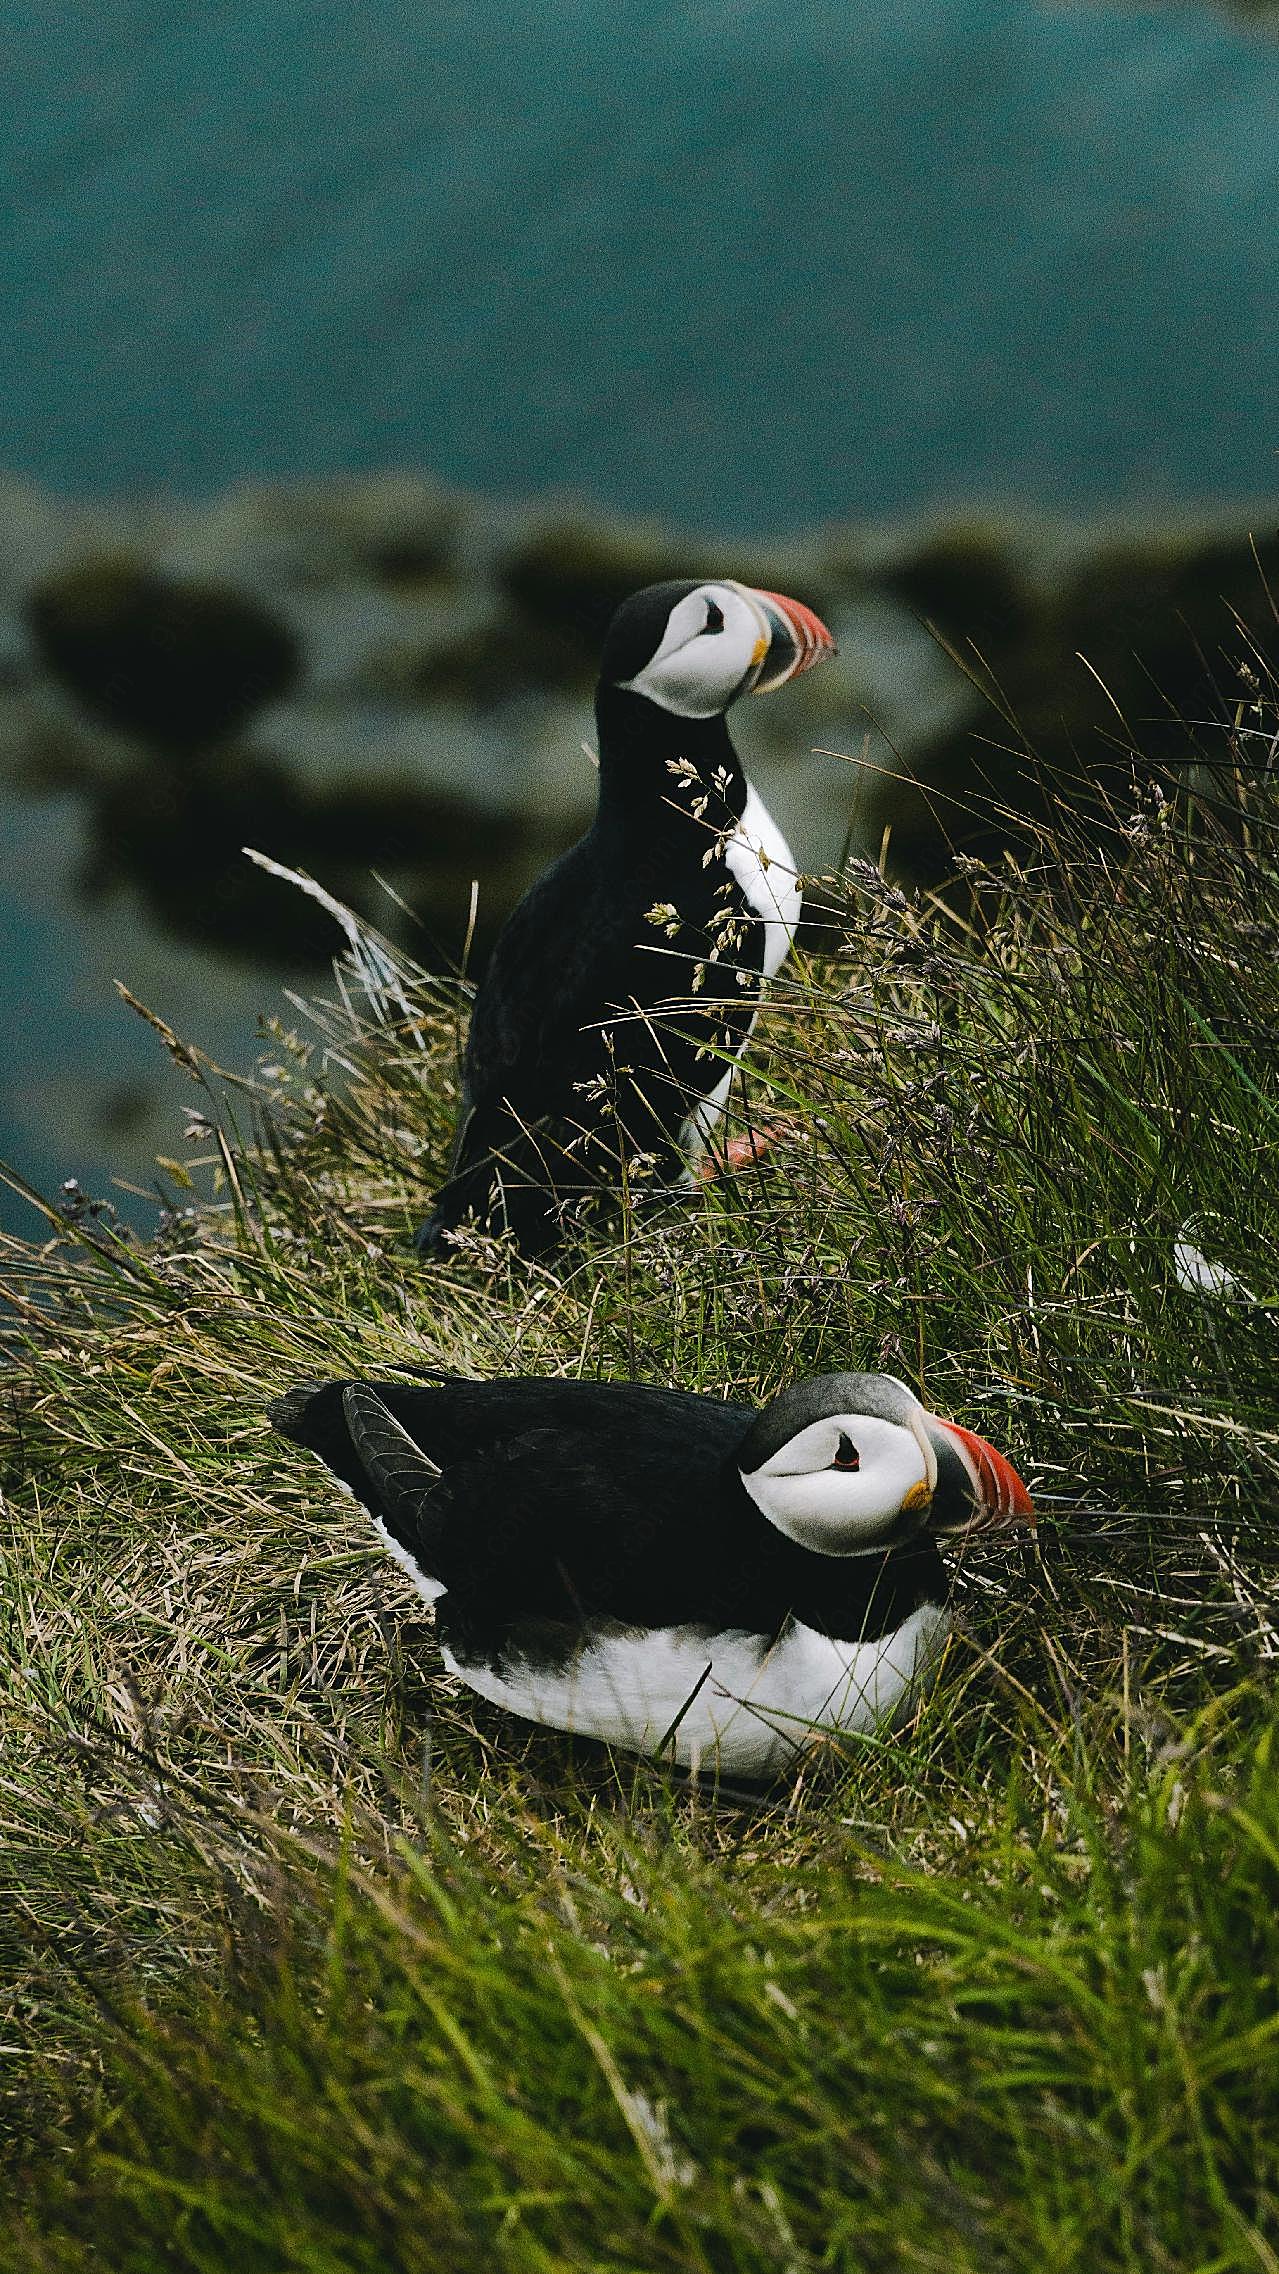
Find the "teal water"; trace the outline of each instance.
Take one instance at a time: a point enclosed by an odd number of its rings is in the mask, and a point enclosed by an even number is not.
[[[243,476],[422,463],[487,492],[573,489],[622,507],[753,531],[983,495],[1088,509],[1120,500],[1253,498],[1273,487],[1279,438],[1279,45],[1250,37],[1210,9],[1008,0],[601,0],[392,0],[374,9],[334,0],[29,0],[9,18],[10,88],[0,139],[17,198],[4,253],[0,377],[9,465],[73,490],[209,489]]]

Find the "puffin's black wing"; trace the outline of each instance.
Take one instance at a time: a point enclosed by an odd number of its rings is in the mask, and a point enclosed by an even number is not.
[[[608,1010],[617,955],[611,928],[618,914],[596,909],[593,867],[575,847],[526,893],[498,937],[473,1007],[466,1052],[463,1093],[447,1183],[437,1196],[432,1224],[451,1229],[472,1208],[484,1214],[497,1162],[508,1190],[566,1188],[571,1178],[562,1161],[562,1146],[576,1122],[590,1123],[591,1103],[581,1087],[598,1072],[604,1050],[598,1026]]]
[[[474,1005],[466,1058],[464,1092],[450,1175],[418,1240],[428,1250],[472,1208],[484,1214],[496,1163],[501,1165],[508,1220],[530,1252],[556,1236],[547,1196],[565,1198],[617,1175],[616,1109],[629,1149],[656,1152],[660,1177],[678,1168],[677,1134],[693,1106],[721,1079],[723,1055],[740,1049],[757,1006],[765,933],[749,913],[735,882],[720,900],[699,871],[696,883],[714,916],[723,911],[730,929],[684,925],[674,945],[649,915],[648,886],[608,895],[589,838],[553,866],[521,901],[500,936]]]
[[[756,1009],[766,930],[721,860],[709,873],[696,864],[677,898],[683,910],[704,902],[703,921],[685,917],[671,939],[650,911],[663,899],[657,875],[628,877],[622,890],[600,883],[607,869],[590,836],[555,863],[521,900],[499,936],[475,1002],[466,1054],[466,1105],[474,1118],[506,1100],[530,1121],[545,1113],[570,1116],[585,1109],[572,1093],[573,1078],[606,1062],[598,1025],[612,1012],[688,1004],[701,1043],[715,1007],[734,1013],[733,1026],[740,1033]],[[670,1059],[677,1080],[692,1073],[690,1052],[678,1053],[678,1037],[647,1034],[641,1017],[625,1017],[613,1036],[618,1063],[641,1068]],[[474,1156],[477,1141],[461,1128],[456,1170]],[[663,1115],[682,1119],[690,1100],[679,1094]],[[713,1069],[691,1080],[698,1095],[714,1080]],[[676,1028],[691,1023],[670,1009],[664,1015]]]
[[[562,1067],[566,1049],[603,1010],[597,917],[591,860],[580,844],[553,864],[520,900],[498,936],[476,998],[467,1041],[463,1119],[459,1125],[454,1171],[465,1166],[475,1150],[475,1138],[468,1139],[466,1116],[483,1115],[505,1099],[533,1120],[548,1110],[563,1110]]]
[[[475,1002],[466,1053],[464,1106],[453,1173],[462,1171],[507,1132],[512,1113],[532,1128],[549,1119],[569,1124],[590,1118],[590,1101],[575,1088],[609,1064],[600,1023],[636,1000],[644,1006],[677,994],[686,981],[682,963],[672,973],[661,936],[631,891],[609,895],[600,885],[600,865],[587,839],[556,863],[524,896],[500,934]],[[619,1047],[629,1057],[629,1020]]]
[[[724,1531],[755,1533],[763,1522],[743,1496],[724,1496],[724,1464],[754,1418],[750,1410],[689,1394],[624,1384],[518,1380],[492,1383],[448,1382],[437,1387],[329,1382],[292,1391],[268,1410],[274,1427],[317,1453],[366,1505],[427,1576],[448,1588],[450,1616],[495,1629],[529,1618],[571,1622],[593,1614],[653,1625],[700,1617],[716,1592],[716,1573],[735,1560]]]

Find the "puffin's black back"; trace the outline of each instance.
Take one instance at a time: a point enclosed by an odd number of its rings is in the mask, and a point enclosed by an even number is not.
[[[624,1459],[629,1452],[666,1454],[682,1442],[693,1474],[716,1473],[755,1418],[754,1408],[715,1400],[694,1393],[620,1381],[600,1382],[519,1377],[480,1381],[440,1373],[425,1383],[411,1379],[370,1383],[397,1421],[441,1468],[521,1439],[532,1428],[576,1433]],[[267,1407],[273,1428],[316,1453],[360,1496],[365,1479],[343,1415],[343,1379],[296,1387]]]
[[[792,1615],[828,1634],[886,1633],[921,1602],[945,1600],[943,1569],[931,1540],[919,1539],[887,1556],[827,1557],[802,1548],[770,1525],[741,1486],[735,1459],[754,1412],[687,1393],[621,1383],[521,1381],[433,1385],[371,1384],[397,1422],[440,1469],[411,1513],[388,1505],[374,1486],[348,1429],[341,1381],[295,1390],[269,1410],[274,1426],[314,1451],[379,1516],[423,1572],[448,1589],[438,1611],[442,1633],[470,1653],[500,1654],[544,1628],[555,1628],[565,1648],[587,1621],[605,1618],[636,1626],[700,1625],[772,1636]]]

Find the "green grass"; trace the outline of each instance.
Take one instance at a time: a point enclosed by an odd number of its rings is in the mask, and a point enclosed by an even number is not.
[[[14,2155],[0,2270],[229,2268],[295,2274],[394,2269],[1060,2269],[1082,2274],[1279,2269],[1279,1784],[1275,1778],[1279,1472],[1279,818],[1269,712],[1256,711],[1220,771],[1166,802],[1149,784],[1084,822],[1063,812],[997,874],[967,874],[950,905],[908,898],[868,869],[821,890],[826,945],[780,989],[760,1040],[748,1103],[789,1131],[767,1163],[677,1211],[644,1207],[542,1270],[479,1238],[452,1272],[421,1272],[402,1245],[442,1159],[454,1101],[460,998],[360,931],[331,996],[275,1031],[259,1082],[230,1090],[190,1047],[162,1032],[198,1114],[155,1241],[145,1246],[74,1197],[33,1244],[9,1243],[0,1788],[3,2114]],[[999,1443],[1034,1484],[1044,1516],[1037,1545],[970,1547],[958,1577],[962,1622],[936,1691],[906,1733],[809,1756],[789,1784],[763,1796],[712,1792],[490,1713],[443,1674],[419,1600],[319,1470],[265,1429],[267,1398],[312,1374],[443,1363],[470,1371],[618,1373],[761,1398],[795,1373],[883,1364]],[[1208,1297],[1179,1283],[1173,1246],[1189,1236],[1247,1291]]]

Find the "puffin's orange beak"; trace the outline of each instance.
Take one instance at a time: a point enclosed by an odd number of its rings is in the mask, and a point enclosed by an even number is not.
[[[740,586],[762,617],[761,644],[757,654],[750,691],[757,694],[777,688],[838,650],[830,631],[812,609],[787,596],[758,588]]]
[[[955,1445],[972,1480],[977,1509],[972,1529],[982,1529],[1007,1524],[1036,1522],[1034,1506],[1026,1486],[1008,1460],[986,1440],[956,1423],[933,1416],[933,1422]]]

